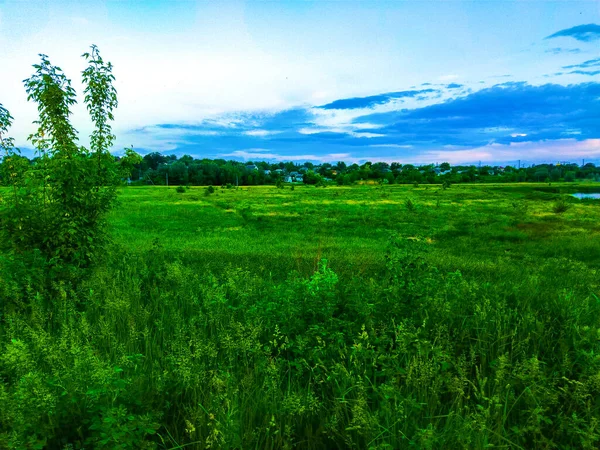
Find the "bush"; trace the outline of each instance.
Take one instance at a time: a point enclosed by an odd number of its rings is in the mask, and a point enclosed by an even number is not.
[[[176,188],[176,192],[179,193],[185,193],[186,191],[185,187],[183,186],[179,186]]]
[[[412,212],[416,211],[416,205],[409,197],[405,202],[405,206],[408,211]]]
[[[561,199],[554,203],[554,204],[552,208],[552,211],[557,214],[561,214],[567,211],[570,207],[571,206],[567,203],[566,203],[564,199]]]

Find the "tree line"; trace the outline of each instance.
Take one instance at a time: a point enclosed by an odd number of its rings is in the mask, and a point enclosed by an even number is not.
[[[106,154],[107,162],[121,178],[121,182],[145,185],[193,185],[202,186],[215,185],[276,185],[283,182],[291,182],[309,184],[325,184],[350,185],[363,182],[373,182],[383,184],[428,184],[488,182],[572,182],[578,180],[600,181],[600,168],[593,163],[579,164],[538,164],[527,167],[458,165],[452,166],[448,163],[423,165],[379,162],[366,162],[362,164],[347,164],[343,162],[315,164],[310,163],[252,161],[244,162],[221,159],[198,159],[186,154],[180,157],[153,152],[141,156],[131,149],[127,149],[122,157]],[[43,158],[38,156],[32,159],[19,155],[4,157],[0,164],[0,184],[9,185],[28,170],[43,163]]]

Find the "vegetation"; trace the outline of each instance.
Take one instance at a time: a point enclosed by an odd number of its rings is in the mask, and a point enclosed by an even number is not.
[[[600,322],[598,201],[571,198],[569,192],[598,190],[593,183],[468,184],[464,185],[385,185],[278,188],[273,186],[191,190],[162,187],[115,187],[124,172],[140,162],[133,152],[128,163],[115,162],[107,152],[114,98],[109,68],[93,47],[87,76],[89,110],[96,126],[91,152],[77,146],[67,107],[75,100],[67,78],[44,57],[27,85],[40,110],[39,130],[32,138],[39,150],[38,160],[19,173],[22,161],[7,135],[12,117],[0,107],[0,131],[6,187],[1,189],[0,326],[0,449],[150,448],[311,448],[433,448],[596,449],[600,443]],[[96,87],[108,95],[94,95]]]
[[[542,164],[519,168],[508,166],[451,166],[447,163],[416,166],[409,164],[379,162],[347,165],[343,161],[336,164],[323,163],[317,166],[309,162],[299,165],[292,162],[281,162],[277,163],[228,161],[221,159],[195,159],[187,154],[180,158],[175,155],[163,155],[153,151],[138,159],[133,158],[127,152],[124,156],[127,168],[120,176],[134,185],[230,185],[234,186],[271,185],[283,187],[285,183],[299,183],[318,186],[333,184],[345,186],[357,184],[412,184],[417,187],[421,184],[439,184],[448,189],[452,184],[475,183],[554,182],[600,181],[600,167],[596,167],[594,163],[576,164]],[[0,164],[0,183],[10,184],[9,178],[3,176],[2,164]],[[29,160],[24,157],[24,164],[35,165],[38,159]],[[123,158],[117,158],[117,166],[124,165]]]

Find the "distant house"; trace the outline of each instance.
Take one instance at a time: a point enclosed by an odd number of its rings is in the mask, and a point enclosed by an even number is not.
[[[268,175],[272,172],[271,171],[267,169],[268,170],[264,170],[264,174],[267,175]]]
[[[259,170],[258,169],[258,167],[254,164],[250,164],[252,165],[246,165],[246,170],[251,171]]]
[[[288,183],[292,183],[293,181],[292,177],[288,175],[288,176],[285,177],[284,181]]]
[[[278,174],[283,174],[284,170],[282,169],[277,169],[273,171]]]

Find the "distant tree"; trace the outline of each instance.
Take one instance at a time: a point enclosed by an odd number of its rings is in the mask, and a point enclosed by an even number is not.
[[[567,182],[571,182],[575,181],[576,177],[576,172],[574,171],[569,171],[565,173],[565,175],[564,180]]]
[[[443,171],[447,171],[451,169],[451,167],[449,163],[448,162],[444,162],[440,164],[439,168]]]
[[[402,168],[402,164],[395,162],[393,162],[390,166],[391,170],[394,172],[400,171]]]
[[[161,154],[157,152],[153,152],[148,154],[144,155],[143,159],[147,164],[149,168],[153,170],[157,170],[160,164],[166,163],[167,159],[167,158]]]
[[[534,175],[533,175],[536,181],[543,181],[547,178],[549,174],[548,169],[547,167],[540,167],[535,170]]]
[[[181,161],[178,161],[168,166],[168,172],[169,176],[170,184],[187,184],[188,180],[188,169],[185,163]]]
[[[187,165],[191,164],[194,160],[194,159],[192,156],[188,155],[183,155],[180,159],[179,157],[179,161]]]
[[[346,170],[346,163],[342,161],[336,162],[335,169],[342,172]]]
[[[304,174],[303,179],[304,184],[311,185],[315,185],[321,182],[322,182],[322,177],[318,174],[314,172],[310,169],[308,172]]]
[[[119,159],[118,163],[119,167],[119,173],[122,178],[126,178],[130,177],[133,171],[135,166],[140,164],[142,161],[142,157],[136,152],[131,148],[125,148],[125,155]]]
[[[487,165],[485,165],[480,168],[479,173],[482,176],[487,176],[491,174],[489,173],[493,170],[491,166]]]

